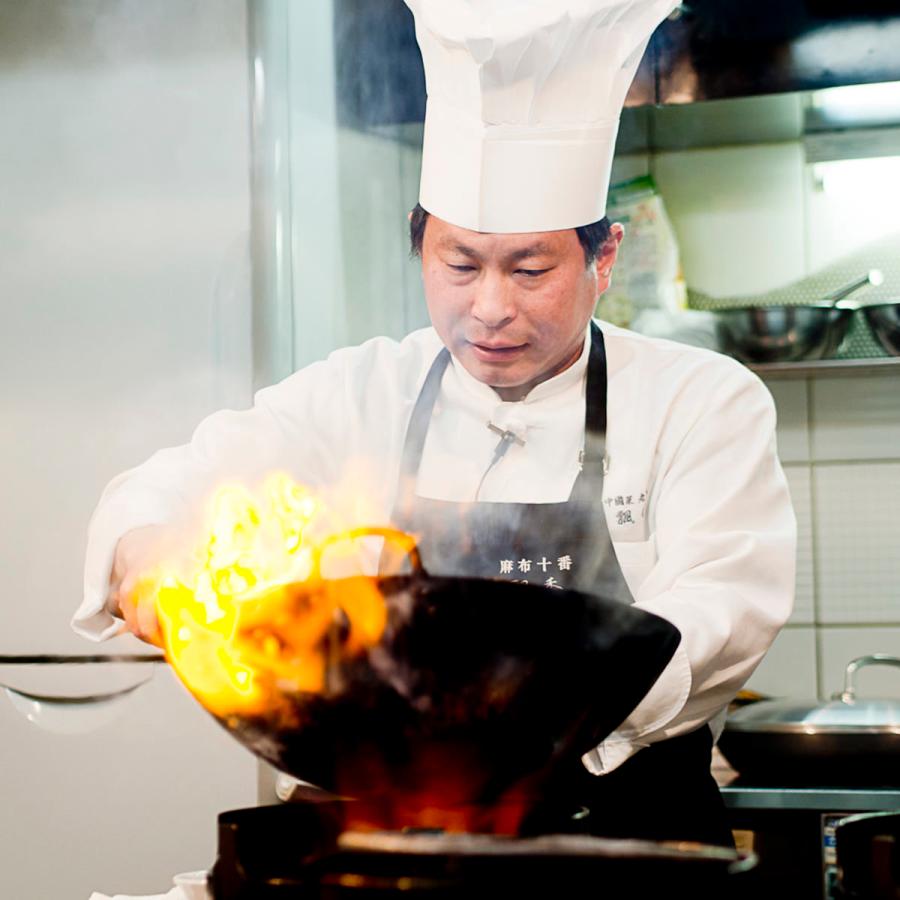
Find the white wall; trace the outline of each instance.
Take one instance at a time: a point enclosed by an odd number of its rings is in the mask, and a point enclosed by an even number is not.
[[[0,653],[94,651],[69,630],[69,620],[79,601],[87,521],[106,481],[162,446],[184,442],[203,415],[221,406],[249,402],[250,366],[247,234],[249,228],[247,54],[244,4],[239,0],[211,0],[200,5],[164,0],[145,5],[135,0],[48,0],[0,5],[0,209],[0,429],[0,572]],[[77,742],[43,734],[11,710],[1,693],[3,829],[0,839],[0,896],[21,898],[82,897],[93,887],[125,893],[167,889],[173,866],[200,868],[210,864],[215,810],[253,802],[255,769],[250,756],[218,732],[200,708],[173,686],[139,691],[131,724]],[[101,649],[122,650],[131,643],[119,638]]]
[[[826,696],[839,688],[846,663],[856,655],[878,652],[900,655],[900,516],[900,373],[869,377],[835,377],[768,381],[778,408],[778,443],[798,517],[799,543],[796,606],[790,622],[747,686],[777,696]],[[900,236],[900,208],[893,202],[897,184],[880,174],[867,190],[825,191],[817,172],[806,163],[801,142],[787,142],[658,153],[646,161],[658,184],[678,237],[687,285],[716,297],[745,296],[783,287],[869,245],[874,249],[871,264],[884,266],[886,280],[882,293],[900,297]],[[884,667],[861,673],[861,692],[900,698],[900,672]],[[898,164],[873,160],[880,173],[898,171]]]
[[[874,653],[900,654],[900,516],[900,393],[897,389],[898,374],[867,377],[835,377],[769,382],[779,414],[779,446],[795,504],[801,541],[798,562],[798,604],[790,623],[748,685],[762,692],[780,696],[828,696],[840,688],[845,665],[856,656]],[[900,673],[890,667],[866,669],[859,677],[861,695],[900,697]]]
[[[249,306],[243,263],[248,229],[248,123],[246,43],[241,2],[229,0],[185,8],[176,0],[144,6],[133,2],[5,4],[4,43],[18,43],[18,56],[0,65],[0,137],[3,163],[0,167],[0,290],[2,294],[2,395],[0,462],[4,472],[0,557],[5,576],[4,599],[0,606],[0,649],[66,651],[82,645],[68,629],[68,618],[78,602],[86,522],[105,482],[161,446],[185,441],[202,416],[221,405],[248,402]]]

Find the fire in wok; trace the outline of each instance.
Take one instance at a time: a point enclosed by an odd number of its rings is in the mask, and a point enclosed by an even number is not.
[[[588,751],[619,725],[647,692],[672,656],[680,636],[672,624],[639,609],[586,594],[496,580],[429,576],[420,566],[413,537],[388,529],[358,529],[315,542],[308,533],[317,502],[301,488],[282,478],[269,483],[267,507],[236,488],[218,499],[202,566],[189,578],[157,573],[143,584],[144,601],[156,603],[167,656],[190,692],[240,742],[284,772],[356,800],[353,825],[384,828],[433,827],[447,830],[514,833],[553,768]],[[322,578],[321,559],[324,548],[361,535],[377,535],[408,553],[413,571],[407,575]]]

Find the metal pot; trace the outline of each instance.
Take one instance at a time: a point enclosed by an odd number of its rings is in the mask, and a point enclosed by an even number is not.
[[[722,351],[748,363],[792,362],[824,359],[834,354],[846,335],[858,305],[850,303],[842,303],[849,295],[869,285],[879,285],[883,279],[881,272],[873,270],[822,299],[819,303],[807,305],[779,305],[734,307],[716,311],[717,337]]]
[[[854,815],[840,820],[835,829],[835,846],[838,875],[835,897],[863,900],[895,900],[900,894],[900,812],[891,811]]]
[[[874,654],[853,659],[846,667],[843,691],[825,703],[814,701],[774,700],[752,703],[730,714],[719,741],[719,748],[727,760],[741,775],[754,780],[797,783],[819,782],[836,785],[883,784],[900,784],[900,700],[862,700],[855,695],[854,676],[859,669],[875,664],[900,667],[900,658],[883,654]]]
[[[672,656],[680,640],[678,629],[663,619],[635,607],[583,593],[499,580],[429,576],[415,554],[412,575],[371,578],[387,605],[387,626],[376,646],[352,657],[329,652],[324,691],[303,694],[280,679],[272,680],[278,706],[269,714],[216,716],[239,742],[286,773],[341,795],[367,801],[370,819],[384,828],[414,824],[423,807],[468,810],[502,804],[512,791],[518,804],[533,785],[534,776],[588,752],[625,719],[652,686]],[[340,599],[342,588],[358,577],[319,586]],[[309,601],[310,587],[297,584],[298,610]],[[336,623],[327,645],[347,639]]]
[[[900,302],[870,304],[864,306],[862,311],[875,337],[886,351],[893,356],[900,356]]]

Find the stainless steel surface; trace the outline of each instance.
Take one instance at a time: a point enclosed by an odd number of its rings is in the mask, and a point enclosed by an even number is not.
[[[289,138],[291,113],[289,96],[288,7],[282,0],[261,0],[248,4],[249,75],[251,86],[251,199],[252,326],[253,390],[278,382],[294,371],[294,275],[291,262],[292,228],[290,180]]]
[[[110,654],[106,655],[96,654],[82,655],[26,654],[0,655],[0,665],[29,665],[70,664],[81,665],[92,664],[141,663],[163,663],[167,661],[162,654],[156,653],[148,654]]]
[[[741,0],[692,0],[685,4],[689,12],[676,21],[665,21],[649,45],[656,61],[657,103],[683,104],[703,100],[825,88],[840,85],[895,81],[900,77],[900,60],[896,51],[900,34],[900,20],[896,15],[896,5],[879,0],[862,0],[848,5],[820,0],[767,0],[751,4]]]
[[[858,307],[845,301],[847,297],[865,287],[881,283],[882,276],[879,270],[871,270],[824,297],[820,303],[805,305],[779,305],[734,307],[715,311],[717,336],[723,351],[745,362],[758,363],[792,362],[803,360],[820,360],[834,355],[849,328],[853,312]]]
[[[827,733],[896,734],[900,739],[900,701],[879,699],[861,700],[856,697],[855,676],[860,669],[870,666],[881,665],[900,668],[900,658],[885,654],[873,654],[853,659],[846,665],[843,691],[824,704],[817,701],[774,700],[752,703],[732,713],[725,726],[730,732],[793,733],[808,735]]]
[[[856,690],[855,681],[856,673],[863,668],[876,665],[885,665],[900,668],[900,658],[887,654],[870,654],[851,660],[846,667],[842,692],[832,699],[840,699],[843,703],[850,704],[856,702]]]
[[[900,357],[900,302],[896,303],[881,303],[864,306],[862,311],[875,337],[886,351],[895,357]]]
[[[142,679],[131,685],[113,691],[73,696],[36,693],[31,692],[0,683],[0,688],[5,690],[7,694],[33,703],[72,707],[87,706],[104,703],[128,695],[149,682],[152,676]]]
[[[894,377],[900,373],[900,358],[860,358],[856,359],[838,359],[800,362],[749,364],[749,368],[764,378],[786,380],[820,376],[865,377],[873,375],[884,375]]]
[[[728,785],[720,789],[726,806],[731,809],[782,809],[836,811],[891,810],[900,809],[900,788],[867,788],[863,789],[847,788],[780,786],[760,786]]]
[[[120,653],[106,655],[0,654],[0,694],[18,714],[33,726],[44,731],[63,734],[86,734],[113,721],[124,712],[137,694],[156,677],[159,667],[167,662],[161,654]]]
[[[883,283],[884,279],[883,273],[877,269],[873,269],[864,275],[850,283],[838,289],[822,298],[822,304],[835,305],[853,293],[862,288],[870,285],[875,286],[879,286]],[[857,308],[856,304],[852,308]]]
[[[126,676],[122,670],[133,665],[143,666],[137,672],[147,673],[146,665],[166,664],[166,659],[161,653],[147,654],[74,655],[40,654],[0,655],[0,687],[14,703],[16,699],[41,706],[77,708],[106,703],[134,692],[152,679],[155,669],[151,668],[148,674]],[[54,688],[35,686],[35,676],[51,676]],[[92,679],[91,674],[99,665],[103,673]],[[110,675],[110,667],[119,670],[116,677]]]

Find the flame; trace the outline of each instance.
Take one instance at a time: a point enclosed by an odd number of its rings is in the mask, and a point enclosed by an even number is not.
[[[334,631],[342,631],[339,652],[345,657],[361,653],[378,642],[386,625],[386,607],[373,579],[362,576],[340,579],[340,589],[321,575],[321,556],[327,545],[337,559],[352,557],[355,539],[375,533],[413,553],[416,541],[410,536],[388,529],[352,529],[336,532],[334,518],[317,497],[282,473],[266,480],[259,498],[242,485],[224,485],[213,496],[206,534],[187,571],[180,571],[170,562],[145,576],[137,588],[137,603],[154,603],[166,655],[182,681],[209,711],[218,716],[265,714],[275,720],[292,715],[284,696],[300,692],[327,692],[328,663],[335,650]],[[321,537],[323,523],[332,532]]]
[[[476,833],[516,836],[529,811],[533,809],[541,797],[548,772],[538,771],[513,783],[498,797],[486,800],[485,793],[487,774],[477,753],[460,743],[443,745],[421,744],[415,758],[407,762],[402,773],[391,769],[374,747],[367,753],[363,747],[351,766],[338,771],[338,791],[355,799],[344,807],[344,828],[355,831],[423,829],[454,833]]]
[[[376,578],[364,575],[325,579],[321,571],[325,551],[331,564],[358,563],[359,537],[382,536],[389,556],[407,555],[420,572],[415,537],[390,528],[344,528],[322,499],[283,474],[271,476],[257,492],[237,484],[221,486],[212,498],[201,540],[185,563],[171,559],[145,575],[137,586],[137,603],[153,604],[167,658],[188,690],[241,741],[251,734],[253,750],[266,758],[284,735],[299,735],[313,719],[309,694],[346,699],[347,690],[367,691],[370,681],[351,682],[344,665],[380,643],[388,623],[388,606]],[[362,739],[339,746],[331,788],[354,800],[346,805],[346,828],[422,828],[515,835],[539,794],[544,772],[521,778],[498,796],[491,786],[493,771],[481,749],[462,739],[430,734],[426,726],[421,734],[404,734],[408,755],[385,755],[384,746],[367,746]]]

